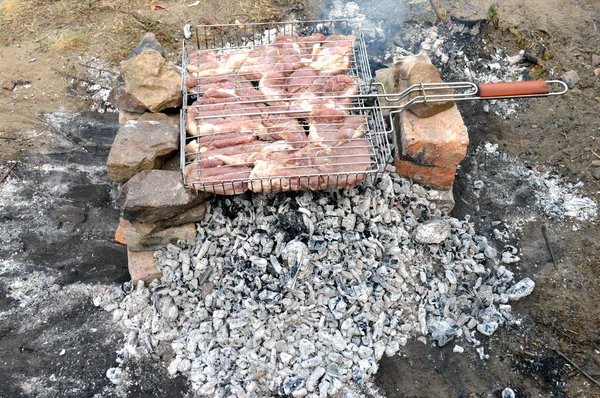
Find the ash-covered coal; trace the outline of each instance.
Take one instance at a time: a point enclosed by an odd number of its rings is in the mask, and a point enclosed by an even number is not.
[[[129,295],[116,287],[95,298],[95,304],[111,312],[125,332],[124,346],[118,353],[120,381],[126,380],[126,363],[146,359],[166,361],[170,374],[186,374],[198,396],[259,397],[277,395],[323,397],[351,390],[371,380],[383,355],[394,356],[411,338],[429,339],[442,346],[457,338],[479,346],[479,337],[492,335],[498,327],[515,322],[508,301],[531,292],[534,283],[528,279],[515,286],[513,273],[497,259],[497,251],[481,236],[477,235],[469,221],[443,216],[428,198],[429,191],[389,172],[354,189],[329,192],[306,192],[289,195],[256,195],[220,197],[209,203],[204,220],[198,224],[198,241],[170,245],[155,254],[164,276],[145,287],[141,282]],[[294,224],[303,224],[291,233]]]

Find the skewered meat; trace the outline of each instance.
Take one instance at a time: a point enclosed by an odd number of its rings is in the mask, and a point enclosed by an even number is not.
[[[366,131],[365,118],[357,115],[347,115],[345,112],[329,108],[314,110],[309,121],[309,131],[308,138],[317,145],[321,146],[325,145],[334,146],[340,145],[346,141],[364,136]]]
[[[334,35],[326,37],[324,41],[310,65],[313,68],[319,71],[321,75],[334,75],[347,73],[350,69],[352,58],[355,39],[355,36]]]

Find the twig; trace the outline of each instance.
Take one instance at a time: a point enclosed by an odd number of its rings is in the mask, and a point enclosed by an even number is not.
[[[555,268],[556,269],[558,270],[558,267],[555,256],[548,237],[547,232],[546,225],[542,223],[542,233],[548,250],[551,256],[551,258]]]
[[[16,165],[18,161],[18,160],[19,159],[15,160],[13,164],[10,166],[8,170],[0,180],[0,184],[2,184],[7,177],[9,175]]]
[[[597,153],[592,149],[590,149],[591,153],[599,159],[600,159],[600,155]]]
[[[583,370],[570,359],[565,355],[559,351],[555,349],[554,351],[561,357],[564,359],[582,374],[595,384],[600,387],[600,382],[599,382],[590,375]]]

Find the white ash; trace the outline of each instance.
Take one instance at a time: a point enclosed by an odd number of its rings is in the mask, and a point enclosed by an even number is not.
[[[509,289],[515,290],[512,271],[498,262],[486,239],[476,234],[471,223],[431,212],[425,189],[393,174],[385,173],[379,178],[354,189],[331,192],[306,192],[290,195],[249,195],[219,198],[208,204],[206,216],[198,225],[198,241],[172,245],[155,253],[164,276],[145,287],[142,281],[128,296],[117,287],[95,298],[94,303],[111,312],[125,332],[124,346],[117,354],[121,368],[128,362],[150,356],[158,360],[158,352],[168,344],[175,354],[168,364],[169,373],[187,375],[197,395],[249,397],[280,395],[320,397],[354,391],[370,382],[383,355],[392,356],[400,352],[409,339],[427,337],[441,346],[456,338],[479,346],[479,336],[492,334],[498,327],[512,323]],[[427,235],[438,244],[420,244],[414,239],[420,227],[441,222],[445,226]]]
[[[99,58],[86,56],[78,56],[78,63],[74,65],[76,71],[73,76],[70,82],[71,86],[70,95],[84,99],[91,102],[89,110],[101,113],[110,112],[115,112],[118,110],[107,101],[112,87],[119,76],[119,70]]]
[[[496,47],[488,48],[486,41],[477,36],[468,36],[457,32],[453,22],[449,22],[449,27],[439,27],[435,26],[425,29],[407,26],[399,39],[393,42],[402,42],[404,46],[391,45],[386,49],[384,57],[379,61],[391,65],[400,56],[415,55],[422,52],[426,52],[441,72],[443,78],[447,81],[467,81],[475,83],[489,83],[505,81],[521,81],[527,68],[523,65],[524,57],[524,51],[514,54],[509,54],[504,49]],[[516,115],[521,100],[492,100],[484,102],[484,110],[505,118]]]
[[[496,180],[505,181],[522,181],[525,189],[532,194],[537,212],[531,216],[536,216],[540,212],[553,219],[564,220],[588,221],[596,218],[598,213],[598,206],[596,202],[579,191],[584,187],[583,181],[575,184],[567,182],[565,178],[560,177],[556,171],[552,169],[542,171],[530,167],[520,159],[512,157],[497,150],[497,146],[488,143],[473,150],[474,156],[478,161],[467,177],[472,179],[486,177],[490,180],[487,175],[493,175]],[[499,192],[505,188],[497,184],[497,187],[485,185],[476,191],[478,196],[487,192],[488,196],[503,202],[504,206],[516,205],[511,198],[512,193]]]

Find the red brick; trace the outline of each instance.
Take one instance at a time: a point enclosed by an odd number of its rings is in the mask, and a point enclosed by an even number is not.
[[[128,249],[128,267],[131,278],[134,285],[140,280],[143,280],[148,285],[152,280],[160,278],[162,276],[162,272],[157,269],[157,261],[154,257],[154,251],[150,251],[134,252]]]
[[[400,57],[394,65],[389,69],[376,71],[376,77],[377,81],[383,84],[387,94],[395,94],[403,92],[407,88],[416,84],[425,83],[441,83],[443,82],[437,69],[431,62],[430,58],[425,53],[414,56]],[[451,100],[447,102],[433,102],[413,104],[410,108],[414,113],[423,118],[429,117],[448,109],[454,104]],[[402,101],[388,102],[383,99],[380,100],[382,105],[398,105],[423,94],[419,91],[415,91],[409,96],[404,98]],[[428,91],[427,95],[452,95],[454,91],[451,89]]]
[[[401,176],[408,178],[412,181],[421,185],[438,189],[444,189],[444,190],[452,188],[456,171],[456,166],[452,167],[441,167],[420,165],[409,160],[401,159],[396,152],[395,161],[396,172]]]
[[[444,167],[453,167],[459,164],[466,155],[469,142],[468,132],[458,108],[454,105],[450,109],[427,118],[420,118],[410,111],[405,111],[398,116],[401,120],[400,125],[399,144],[402,152],[402,157],[421,165]]]

